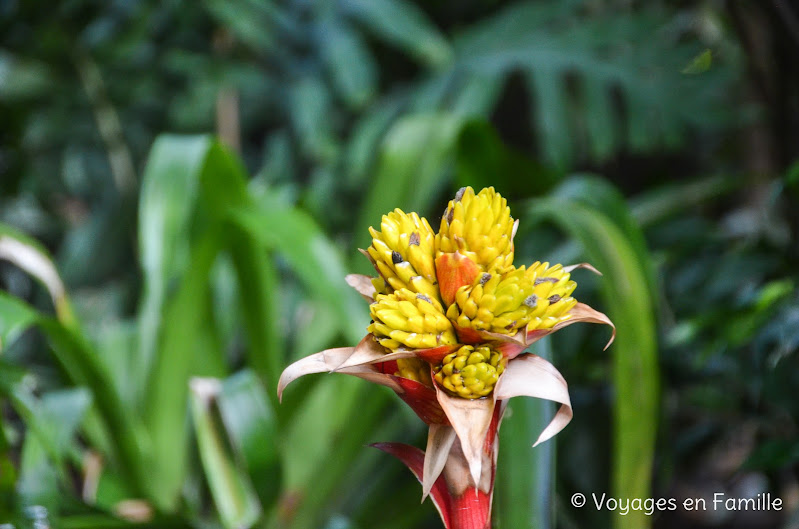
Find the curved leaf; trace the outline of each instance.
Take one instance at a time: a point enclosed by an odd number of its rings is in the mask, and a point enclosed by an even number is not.
[[[605,273],[602,284],[608,311],[619,331],[615,345],[611,350],[614,356],[613,382],[616,392],[614,411],[614,452],[612,486],[614,497],[646,497],[650,496],[651,476],[654,453],[659,401],[659,382],[655,331],[654,304],[648,279],[648,267],[642,267],[641,258],[635,248],[636,235],[626,230],[600,211],[587,205],[557,197],[531,201],[528,209],[530,217],[545,218],[553,221],[582,243],[587,258]],[[637,528],[648,527],[652,521],[643,512],[635,511],[624,517],[613,517],[616,528]]]

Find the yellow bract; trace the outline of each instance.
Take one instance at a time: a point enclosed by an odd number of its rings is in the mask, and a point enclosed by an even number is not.
[[[441,364],[435,368],[435,381],[448,392],[456,396],[468,399],[474,399],[489,395],[493,389],[500,375],[504,370],[506,362],[501,353],[492,350],[487,346],[463,346],[457,351],[446,356]]]
[[[484,189],[476,195],[470,186],[460,190],[456,196],[449,204],[442,219],[439,232],[436,237],[436,247],[437,255],[458,252],[470,258],[483,270],[488,272],[501,271],[511,266],[513,262],[513,246],[512,242],[514,222],[510,215],[510,210],[505,199],[494,191],[493,187]]]
[[[373,321],[367,329],[373,334],[383,346],[393,350],[403,346],[420,349],[458,343],[452,323],[447,319],[439,302],[433,298],[404,288],[387,295],[377,295],[375,302],[369,307]]]

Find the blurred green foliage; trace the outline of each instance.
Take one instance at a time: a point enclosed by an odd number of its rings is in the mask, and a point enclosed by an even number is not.
[[[275,380],[288,362],[327,347],[351,345],[364,334],[369,311],[343,281],[344,273],[371,271],[356,249],[369,243],[367,228],[396,206],[434,219],[455,188],[493,186],[510,199],[513,214],[523,221],[515,242],[520,261],[594,262],[606,275],[599,279],[577,271],[578,297],[609,314],[618,325],[618,342],[601,354],[605,334],[589,326],[545,339],[535,351],[551,357],[570,383],[576,418],[557,439],[533,450],[529,447],[552,411],[545,402],[512,402],[503,430],[495,509],[497,527],[684,527],[685,513],[622,516],[568,505],[572,492],[605,492],[621,498],[750,491],[795,498],[799,487],[799,408],[793,389],[798,385],[799,297],[797,290],[799,82],[787,66],[798,51],[781,8],[738,1],[566,1],[254,0],[183,2],[69,0],[45,8],[30,1],[0,3],[0,242],[17,241],[52,260],[67,288],[64,295],[36,269],[0,261],[0,521],[28,528],[45,519],[55,527],[199,527],[384,528],[437,527],[435,513],[405,469],[363,446],[378,441],[422,442],[424,426],[388,392],[342,377],[308,377],[277,403]],[[783,518],[750,520],[748,527],[787,527],[798,506],[787,499]],[[703,520],[704,526],[735,527],[734,520]]]

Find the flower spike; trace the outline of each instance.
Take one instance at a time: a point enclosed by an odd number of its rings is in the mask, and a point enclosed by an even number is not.
[[[383,216],[379,231],[371,227],[372,243],[364,252],[379,274],[375,277],[352,274],[345,279],[370,305],[371,322],[367,327],[368,333],[356,346],[325,350],[291,364],[282,374],[277,389],[281,399],[286,385],[306,373],[333,372],[348,374],[391,388],[429,427],[426,453],[406,445],[386,443],[375,446],[403,460],[423,485],[422,499],[431,496],[447,529],[489,529],[492,496],[496,469],[498,429],[509,398],[523,396],[545,399],[561,404],[556,414],[535,441],[536,445],[553,437],[571,421],[573,414],[566,381],[550,362],[525,351],[538,340],[576,322],[605,323],[614,329],[608,347],[615,337],[615,327],[608,317],[573,298],[576,285],[570,274],[581,267],[599,274],[589,263],[566,266],[538,261],[527,266],[515,266],[513,239],[518,227],[505,200],[492,187],[476,193],[469,187],[460,189],[445,211],[437,235],[423,217],[397,209]]]

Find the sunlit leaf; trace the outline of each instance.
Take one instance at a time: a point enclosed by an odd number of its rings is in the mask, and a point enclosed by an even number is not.
[[[710,69],[712,62],[712,53],[710,49],[706,49],[694,58],[680,73],[694,75],[704,73]]]

